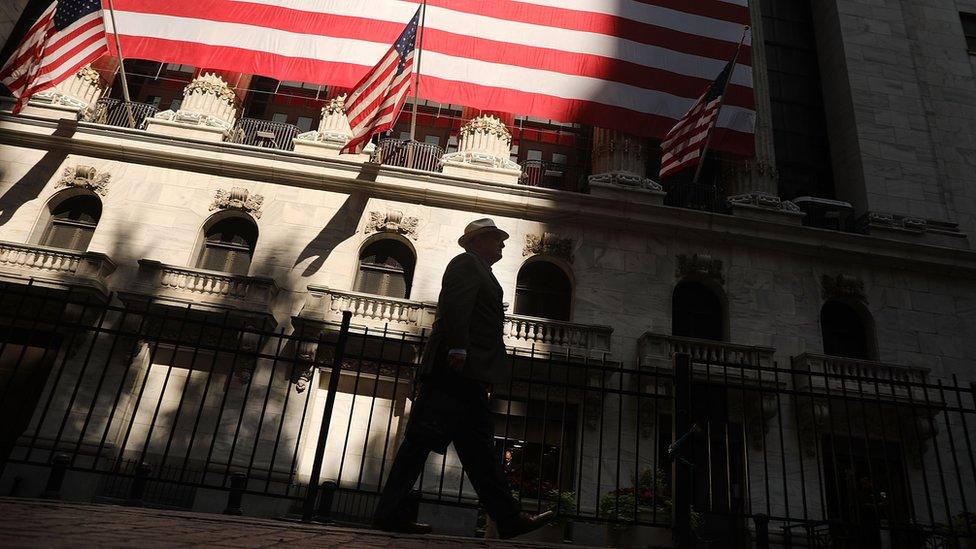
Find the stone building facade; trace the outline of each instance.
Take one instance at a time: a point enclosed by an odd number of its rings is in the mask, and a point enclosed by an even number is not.
[[[506,342],[513,350],[549,352],[605,361],[625,370],[669,369],[673,351],[755,366],[870,373],[877,380],[976,381],[976,187],[972,182],[976,145],[976,58],[967,48],[959,14],[976,12],[972,0],[873,2],[813,0],[810,9],[834,193],[806,201],[778,179],[779,145],[795,146],[782,132],[790,128],[764,69],[778,39],[767,2],[754,6],[753,48],[757,96],[757,157],[728,174],[728,210],[714,212],[668,201],[669,190],[649,174],[647,158],[655,144],[596,127],[592,132],[592,170],[583,193],[525,185],[525,167],[508,157],[513,130],[497,117],[476,117],[459,130],[458,149],[444,157],[442,170],[411,169],[397,156],[337,155],[348,131],[339,99],[322,108],[318,128],[290,136],[259,128],[250,144],[240,144],[236,94],[218,74],[200,73],[187,87],[180,106],[146,117],[139,129],[125,128],[127,113],[99,98],[108,92],[98,74],[81,73],[52,96],[35,99],[22,115],[0,114],[0,274],[5,284],[82,291],[123,309],[148,301],[207,312],[260,318],[270,332],[296,333],[311,323],[334,333],[344,310],[353,310],[353,324],[415,336],[429,329],[444,267],[459,251],[456,239],[473,219],[489,216],[512,237],[494,271],[510,304]],[[646,417],[621,405],[620,412],[576,420],[577,498],[591,507],[606,491],[633,483],[630,471],[651,465],[668,415]],[[374,385],[341,382],[332,428],[361,444],[375,436],[394,448],[411,405],[406,381],[378,375]],[[743,449],[816,477],[819,463],[791,446],[804,435],[799,412],[781,407],[775,420],[766,417],[762,395],[739,402],[764,417]],[[133,362],[144,388],[172,408],[183,398],[164,372],[184,359],[178,345],[159,352],[140,349]],[[393,454],[349,451],[330,438],[323,477],[376,482]],[[311,419],[280,412],[298,425],[322,417],[329,374],[314,368],[288,389],[309,394]],[[959,485],[934,521],[946,522],[974,500],[975,472],[960,468]],[[904,482],[919,491],[934,454],[967,456],[942,438],[922,437],[932,447]],[[134,402],[114,432],[151,433],[151,411]],[[802,506],[785,494],[801,489],[802,475],[772,486],[773,516]],[[297,463],[281,465],[308,483],[316,433],[305,429]],[[470,496],[455,456],[431,463],[429,471]],[[247,375],[249,384],[278,384],[266,356]],[[27,475],[23,491],[40,492],[42,479],[29,477],[27,465],[0,478],[0,491],[9,490],[15,474]],[[636,451],[590,435],[614,429],[636,439]],[[857,231],[810,221],[852,213]],[[765,503],[761,469],[749,473],[755,504]],[[375,409],[392,418],[388,427],[368,423]],[[74,401],[61,394],[52,401],[68,414]],[[201,495],[193,505],[202,509],[218,506]],[[362,465],[338,471],[344,455]],[[92,497],[91,487],[78,486],[75,497]],[[112,364],[112,349],[92,352]],[[263,340],[262,354],[274,355],[274,344]],[[638,390],[655,392],[656,385],[637,383]]]

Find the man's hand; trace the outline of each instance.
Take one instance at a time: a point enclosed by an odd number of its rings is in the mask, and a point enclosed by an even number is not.
[[[456,374],[461,374],[466,360],[466,351],[462,349],[453,349],[449,351],[447,359],[449,369]]]

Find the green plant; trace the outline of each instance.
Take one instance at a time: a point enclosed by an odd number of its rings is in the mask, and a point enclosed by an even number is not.
[[[637,503],[633,488],[620,489],[605,493],[601,498],[600,503],[601,516],[611,519],[630,522],[636,520]]]
[[[569,515],[576,514],[576,506],[575,493],[567,491],[550,490],[547,497],[547,509],[556,512],[556,521],[563,523],[570,521]]]

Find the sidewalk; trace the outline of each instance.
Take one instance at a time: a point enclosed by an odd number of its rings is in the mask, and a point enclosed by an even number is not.
[[[95,504],[73,503],[50,500],[12,498],[0,498],[0,547],[10,548],[57,547],[136,547],[140,549],[171,547],[283,547],[290,546],[306,548],[422,548],[489,547],[493,549],[524,547],[557,547],[552,545],[520,541],[490,541],[459,537],[391,535],[383,532],[242,517]]]

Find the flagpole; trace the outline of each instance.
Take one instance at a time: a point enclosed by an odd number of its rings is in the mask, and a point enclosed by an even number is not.
[[[121,80],[123,87],[123,99],[125,104],[128,120],[131,128],[135,129],[136,125],[131,105],[131,101],[128,88],[126,75],[120,42],[118,36],[118,29],[116,24],[113,0],[108,0],[114,40],[119,60]]]
[[[719,116],[723,107],[727,89],[735,70],[740,52],[745,39],[751,27],[746,25],[731,64],[731,70],[724,84],[720,98],[718,108],[715,115],[716,119],[714,123],[709,125],[704,146],[696,170],[692,183],[693,185],[697,184],[704,165],[706,157],[710,144],[714,128],[717,126]]]
[[[419,105],[419,85],[423,46],[423,41],[425,26],[425,20],[427,1],[423,0],[421,6],[421,10],[420,23],[415,51],[417,59],[414,69],[415,76],[414,89],[414,98],[411,116],[410,134],[408,148],[408,153],[407,166],[413,168],[414,147],[413,143],[416,137],[417,113]]]

